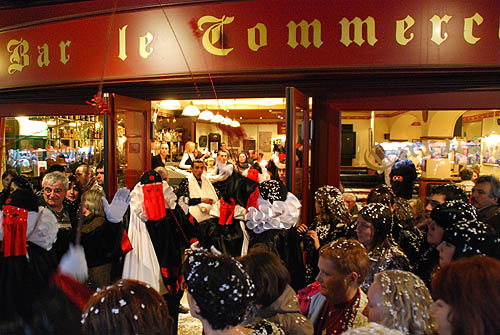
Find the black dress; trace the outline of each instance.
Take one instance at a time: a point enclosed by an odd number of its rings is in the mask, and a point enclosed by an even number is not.
[[[164,167],[165,167],[165,165],[162,160],[160,155],[156,155],[152,157],[152,165],[151,169],[154,169],[159,166]]]

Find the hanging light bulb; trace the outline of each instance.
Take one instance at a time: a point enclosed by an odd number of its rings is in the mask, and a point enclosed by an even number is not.
[[[235,120],[231,122],[231,126],[234,127],[240,127],[240,123],[237,121]]]
[[[227,125],[231,125],[232,121],[232,119],[228,117],[227,117],[223,119],[222,124]]]
[[[218,114],[216,115],[212,118],[211,122],[216,123],[221,123],[224,119],[224,117],[222,115]]]
[[[198,107],[194,106],[191,100],[191,104],[187,106],[183,109],[182,115],[185,116],[196,116],[200,115],[200,111]]]
[[[211,120],[214,118],[214,114],[210,111],[208,110],[203,110],[199,116],[199,119],[204,120],[210,121]]]

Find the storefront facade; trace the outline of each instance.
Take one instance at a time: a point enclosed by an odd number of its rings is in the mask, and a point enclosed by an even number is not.
[[[311,190],[325,184],[339,185],[342,112],[361,110],[435,110],[500,109],[500,47],[499,4],[493,1],[478,0],[461,3],[454,1],[387,1],[383,3],[362,1],[255,1],[182,2],[162,7],[156,1],[144,2],[139,9],[132,1],[126,1],[118,8],[96,1],[50,6],[36,17],[36,9],[25,9],[25,17],[33,18],[33,22],[16,22],[13,18],[20,10],[2,12],[4,27],[0,33],[0,112],[3,116],[48,115],[47,109],[61,115],[77,109],[86,110],[75,114],[97,115],[96,109],[86,104],[103,84],[103,91],[150,100],[164,97],[198,99],[204,98],[284,96],[284,87],[295,86],[313,99],[311,137]],[[134,111],[141,111],[140,126],[135,133],[137,142],[129,144],[125,150],[144,162],[144,155],[150,151],[149,114],[137,106],[140,102],[123,98],[124,109],[109,101],[109,116],[121,109],[135,121]],[[117,134],[110,117],[108,142],[115,143]],[[133,179],[145,164],[135,167],[128,178]],[[115,146],[111,145],[107,151],[108,157],[116,157]],[[114,161],[108,168],[112,171],[118,169]],[[58,109],[56,103],[67,103]]]

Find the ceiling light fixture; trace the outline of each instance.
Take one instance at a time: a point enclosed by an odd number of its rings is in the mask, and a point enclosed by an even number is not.
[[[223,115],[217,114],[211,119],[211,122],[216,123],[221,123],[224,119]]]
[[[181,108],[181,105],[179,101],[177,100],[162,100],[160,103],[159,107],[160,109],[177,110]]]
[[[233,120],[231,118],[227,117],[222,121],[222,124],[227,125],[231,125],[231,124]]]
[[[238,121],[234,120],[235,121],[232,121],[230,125],[233,127],[240,127],[240,123]]]
[[[209,121],[213,119],[214,118],[214,114],[210,111],[209,110],[205,110],[200,113],[199,118],[200,120],[204,120]]]
[[[199,108],[193,105],[191,101],[191,104],[187,106],[183,109],[182,115],[185,116],[198,116],[200,115],[200,111]]]

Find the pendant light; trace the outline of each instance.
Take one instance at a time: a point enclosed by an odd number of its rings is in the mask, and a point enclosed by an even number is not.
[[[211,122],[216,123],[221,123],[224,119],[224,117],[222,115],[218,114],[216,114],[211,121]]]
[[[190,104],[183,109],[182,115],[185,116],[196,116],[200,115],[200,111],[199,108],[193,105],[192,100]]]
[[[234,120],[235,121],[232,121],[230,125],[233,127],[240,127],[240,123],[238,121]]]
[[[198,118],[201,120],[211,121],[214,117],[214,115],[211,111],[207,110],[203,110],[205,111],[202,111]]]
[[[231,125],[231,124],[233,120],[231,118],[227,117],[223,119],[222,124],[227,125]]]

